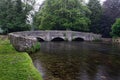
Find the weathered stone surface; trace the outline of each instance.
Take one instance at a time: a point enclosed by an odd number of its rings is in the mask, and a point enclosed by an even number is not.
[[[26,37],[19,35],[18,35],[14,33],[10,33],[9,36],[10,41],[13,46],[14,46],[17,51],[22,51],[23,52],[30,48],[37,43],[37,39],[36,38],[32,38],[28,36]]]
[[[56,38],[61,38],[66,41],[71,41],[77,38],[81,38],[86,41],[100,40],[101,39],[101,35],[90,33],[81,32],[71,31],[23,31],[25,32],[20,32],[10,33],[9,36],[10,41],[16,49],[16,50],[21,51],[26,51],[26,49],[30,48],[37,43],[37,40],[38,38],[43,40],[46,41],[50,41]]]
[[[111,43],[112,42],[112,38],[102,38],[101,40],[104,42],[110,42]]]
[[[116,38],[114,38],[111,40],[115,43],[120,43],[120,37]]]

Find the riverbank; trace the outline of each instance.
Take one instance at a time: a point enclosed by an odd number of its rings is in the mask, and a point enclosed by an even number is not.
[[[0,37],[0,80],[42,80],[42,78],[40,74],[34,66],[31,59],[27,53],[22,53],[18,52],[15,50],[7,39],[7,38]]]

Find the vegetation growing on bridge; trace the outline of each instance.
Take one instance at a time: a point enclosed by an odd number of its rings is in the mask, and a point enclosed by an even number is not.
[[[40,73],[37,71],[33,65],[32,61],[28,54],[26,53],[20,53],[16,51],[15,50],[9,42],[8,40],[4,40],[4,41],[0,39],[0,80],[42,80]]]

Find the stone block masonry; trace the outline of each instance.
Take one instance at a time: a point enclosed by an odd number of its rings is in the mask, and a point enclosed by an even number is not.
[[[30,48],[37,43],[37,39],[36,38],[26,37],[12,33],[10,33],[9,36],[10,42],[17,51],[23,52],[28,51],[26,50]]]
[[[66,41],[71,41],[77,38],[80,38],[84,40],[85,41],[101,40],[101,35],[97,34],[89,33],[82,32],[70,31],[59,31],[55,30],[57,31],[45,30],[47,31],[27,31],[19,32],[11,33],[9,34],[9,38],[11,43],[15,48],[17,51],[23,51],[21,52],[28,50],[26,49],[30,48],[35,45],[38,41],[37,39],[42,39],[44,41],[51,41],[56,38],[60,38]]]

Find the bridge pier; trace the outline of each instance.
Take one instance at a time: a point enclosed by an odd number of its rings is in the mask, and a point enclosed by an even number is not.
[[[72,32],[70,31],[66,31],[66,40],[70,42],[72,41]]]
[[[46,40],[47,42],[51,41],[51,39],[50,32],[46,32],[48,33],[44,36],[46,36]]]

